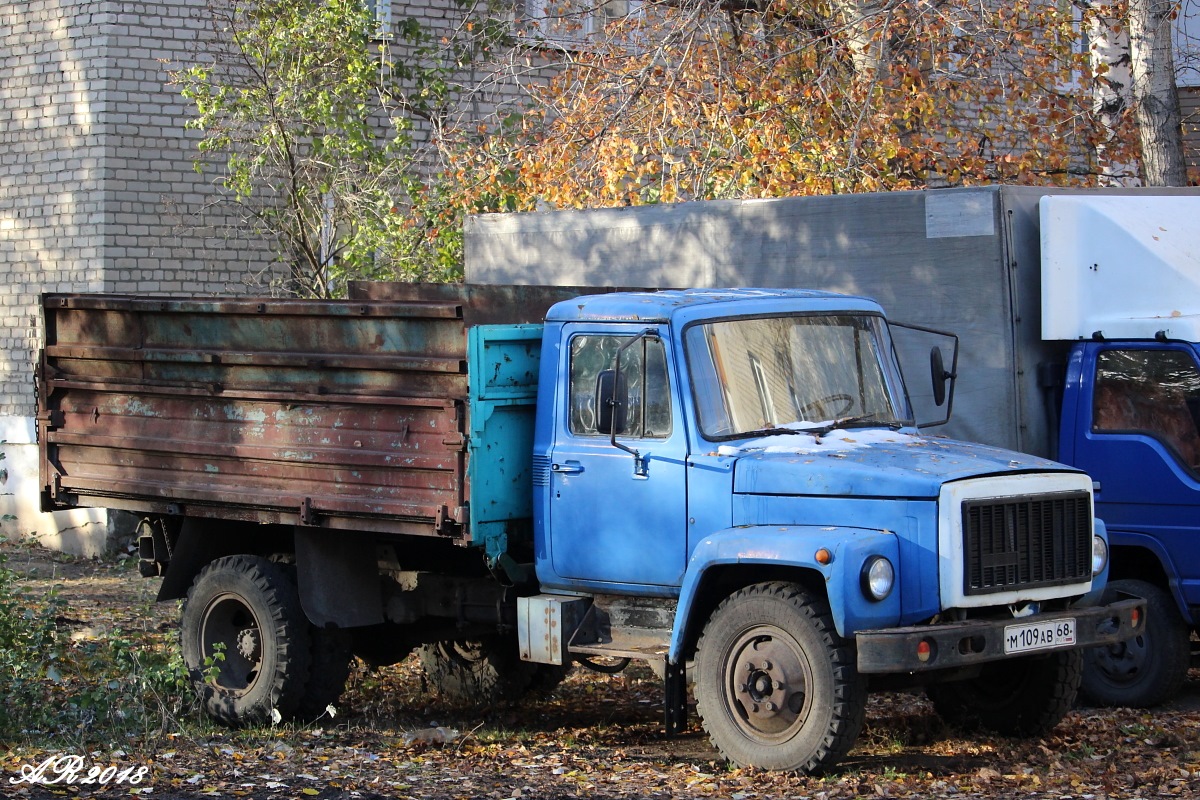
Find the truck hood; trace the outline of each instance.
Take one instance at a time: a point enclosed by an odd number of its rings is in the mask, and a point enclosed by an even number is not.
[[[1030,471],[1076,471],[1059,463],[990,446],[880,429],[835,430],[820,437],[807,434],[768,437],[719,448],[719,455],[735,457],[734,492],[763,495],[848,496],[937,498],[942,483],[990,474],[1011,474]]]

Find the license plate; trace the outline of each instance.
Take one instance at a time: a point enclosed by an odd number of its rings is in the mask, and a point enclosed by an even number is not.
[[[1004,650],[1006,654],[1011,654],[1076,645],[1076,621],[1073,617],[1053,620],[1012,625],[1005,627]]]

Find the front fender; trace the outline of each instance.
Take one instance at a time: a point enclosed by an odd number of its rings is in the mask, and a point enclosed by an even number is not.
[[[1146,561],[1152,559],[1166,578],[1165,590],[1169,592],[1185,621],[1193,618],[1189,608],[1189,599],[1185,593],[1184,570],[1174,557],[1173,553],[1165,547],[1162,540],[1154,535],[1126,529],[1110,529],[1107,534],[1110,551],[1110,567],[1119,550],[1124,550],[1127,556],[1121,560],[1121,565],[1137,565],[1115,570],[1115,578],[1129,578],[1148,579],[1157,584],[1159,577],[1147,574]],[[1115,579],[1107,569],[1104,575],[1105,581]],[[1144,558],[1138,558],[1133,550],[1146,554]]]
[[[723,568],[760,565],[774,569],[784,568],[821,575],[837,631],[842,637],[849,637],[859,630],[891,627],[898,624],[901,616],[899,546],[896,534],[886,531],[847,527],[793,526],[753,526],[724,529],[705,537],[695,548],[684,575],[671,638],[669,660],[676,664],[681,663],[691,636],[688,632],[692,626],[699,628],[705,621],[693,618],[693,609],[716,604],[700,602],[711,582],[705,580]],[[860,586],[860,572],[867,558],[879,554],[890,560],[896,572],[896,589],[881,602],[866,598]],[[829,564],[817,563],[816,552],[823,548],[833,553]]]

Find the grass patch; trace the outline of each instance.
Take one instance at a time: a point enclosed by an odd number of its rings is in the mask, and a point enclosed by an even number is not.
[[[0,742],[30,746],[82,749],[148,741],[200,720],[176,638],[158,631],[115,628],[71,632],[70,605],[59,587],[31,587],[7,566],[7,556],[0,551],[0,694],[8,701],[0,704]]]

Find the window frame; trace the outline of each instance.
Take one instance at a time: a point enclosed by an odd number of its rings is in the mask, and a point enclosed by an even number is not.
[[[569,52],[590,50],[608,42],[605,32],[607,25],[620,19],[643,19],[645,12],[644,0],[522,0],[520,17],[527,25],[518,25],[520,36],[542,46]],[[578,1],[580,8],[579,13],[571,12],[570,17],[579,19],[578,29],[568,29],[565,21],[568,15],[553,12],[555,6],[567,4]],[[604,13],[604,8],[624,3],[624,13],[610,17]],[[627,47],[634,47],[634,41],[620,42]],[[597,25],[599,16],[607,17]]]
[[[666,427],[661,431],[655,429],[651,435],[646,434],[647,387],[643,387],[637,412],[632,406],[626,411],[626,430],[617,432],[617,438],[639,441],[666,441],[674,435],[677,415],[673,400],[671,366],[667,342],[659,336],[644,337],[640,360],[632,360],[631,364],[641,364],[648,384],[651,367],[657,359],[661,364],[662,389],[665,394]],[[564,429],[568,435],[583,439],[608,439],[610,434],[600,433],[595,427],[597,421],[593,419],[589,429],[579,430],[576,425],[575,401],[580,387],[590,392],[589,405],[594,405],[596,382],[600,372],[613,368],[609,361],[593,374],[577,376],[575,369],[578,342],[589,338],[611,340],[613,353],[622,345],[639,336],[635,333],[578,330],[571,333],[567,341],[567,356]],[[636,423],[638,427],[634,434],[627,430]],[[658,353],[651,356],[650,347],[656,348]],[[627,368],[623,363],[622,372]]]
[[[1200,474],[1200,363],[1192,351],[1178,347],[1148,347],[1115,346],[1102,349],[1096,353],[1091,373],[1092,390],[1089,432],[1103,436],[1116,435],[1143,436],[1159,443],[1177,465],[1193,475]],[[1195,389],[1184,393],[1180,399],[1187,414],[1184,420],[1193,426],[1186,436],[1172,436],[1167,425],[1153,426],[1135,423],[1145,422],[1135,408],[1139,399],[1151,399],[1151,393],[1145,390],[1149,387],[1162,385],[1149,370],[1138,375],[1122,371],[1127,380],[1100,377],[1105,365],[1105,355],[1130,353],[1159,358],[1167,354],[1185,361],[1195,379]],[[1125,393],[1119,398],[1128,401],[1128,407],[1123,410],[1131,424],[1123,427],[1101,423],[1101,415],[1122,413],[1109,408],[1102,408],[1102,392],[1109,386],[1114,386],[1122,382],[1130,384],[1135,391],[1119,390]],[[1159,407],[1151,403],[1150,407],[1156,416],[1155,421],[1170,419],[1172,414],[1179,420],[1179,409],[1171,410],[1163,406],[1161,412],[1154,410]]]

